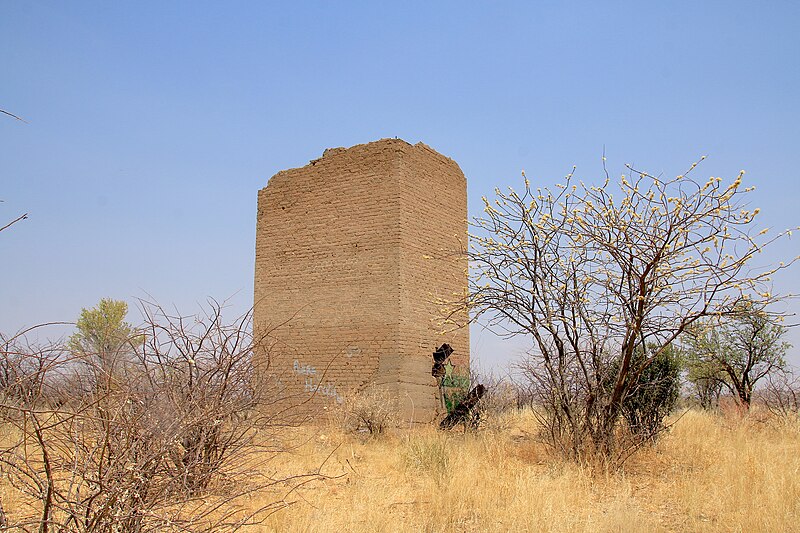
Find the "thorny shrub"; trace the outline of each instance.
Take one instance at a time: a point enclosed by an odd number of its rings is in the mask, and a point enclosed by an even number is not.
[[[366,432],[372,436],[377,436],[396,423],[396,415],[398,407],[397,401],[391,396],[389,392],[377,385],[371,384],[361,390],[346,396],[340,406],[336,415],[342,429],[348,432]]]
[[[5,370],[0,397],[6,438],[0,446],[0,471],[26,502],[23,509],[6,510],[8,525],[24,530],[71,532],[234,531],[245,525],[257,523],[287,503],[276,500],[249,511],[237,503],[251,493],[287,480],[272,480],[257,472],[256,456],[261,462],[282,450],[280,435],[285,408],[268,409],[288,400],[279,387],[252,359],[254,349],[264,349],[265,337],[253,337],[250,313],[227,325],[222,319],[223,306],[212,300],[203,315],[187,317],[169,314],[157,305],[142,302],[146,322],[126,350],[126,364],[112,373],[93,363],[99,354],[75,354],[62,344],[39,347],[29,345],[23,336],[1,339],[4,355],[19,363]]]

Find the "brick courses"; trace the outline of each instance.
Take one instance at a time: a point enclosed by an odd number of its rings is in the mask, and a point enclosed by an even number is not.
[[[274,343],[269,354],[271,366],[292,391],[310,396],[314,390],[313,406],[335,400],[375,382],[400,401],[402,417],[424,422],[435,418],[438,405],[436,380],[430,375],[433,351],[444,341],[454,346],[453,362],[469,367],[469,340],[467,327],[441,335],[439,299],[453,300],[467,290],[466,237],[466,181],[457,163],[421,143],[411,145],[399,139],[385,139],[371,143],[327,150],[322,157],[303,167],[279,172],[259,191],[256,242],[254,327],[259,331],[270,330]]]

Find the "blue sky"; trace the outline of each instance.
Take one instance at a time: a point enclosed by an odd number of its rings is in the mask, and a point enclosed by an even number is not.
[[[252,304],[256,193],[277,170],[304,165],[327,148],[398,136],[412,143],[422,141],[458,161],[468,178],[471,215],[479,212],[481,198],[498,186],[517,185],[521,168],[535,183],[554,184],[576,164],[578,177],[590,182],[599,180],[604,146],[610,169],[619,174],[628,162],[655,173],[678,174],[701,155],[709,155],[699,174],[733,179],[740,169],[747,169],[746,184],[758,186],[752,201],[763,210],[762,224],[779,228],[798,226],[800,190],[800,2],[305,2],[52,2],[0,0],[0,107],[26,118],[26,124],[0,116],[0,222],[27,211],[31,218],[0,234],[0,330],[7,332],[42,321],[70,320],[105,296],[128,300],[147,295],[189,313],[208,296],[231,297],[234,311]],[[474,352],[486,366],[505,361],[520,348],[474,332]],[[800,254],[799,238],[764,254],[764,263]],[[776,280],[777,290],[795,293],[800,274],[796,268]],[[793,361],[800,363],[800,336],[792,332]]]

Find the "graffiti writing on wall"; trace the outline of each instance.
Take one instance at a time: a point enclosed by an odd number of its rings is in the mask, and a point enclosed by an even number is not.
[[[308,393],[317,393],[332,398],[338,403],[342,403],[343,399],[336,389],[335,385],[328,383],[323,384],[315,383],[315,378],[317,371],[315,367],[305,364],[301,364],[298,360],[294,360],[293,365],[293,371],[295,374],[305,376],[304,385],[304,391]]]
[[[294,360],[293,365],[293,369],[294,373],[301,375],[313,376],[317,374],[316,368],[310,365],[301,365],[298,360]]]

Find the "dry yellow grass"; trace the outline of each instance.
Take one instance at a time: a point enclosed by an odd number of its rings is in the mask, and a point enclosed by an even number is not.
[[[594,471],[554,459],[535,438],[537,424],[530,412],[513,413],[478,433],[445,433],[426,427],[371,439],[345,434],[332,427],[300,429],[292,436],[305,443],[261,466],[263,471],[277,476],[304,473],[320,467],[329,478],[308,483],[287,494],[289,484],[255,495],[247,505],[251,509],[282,498],[291,504],[248,531],[312,532],[497,531],[598,532],[678,531],[717,532],[800,532],[800,423],[762,419],[752,415],[743,419],[691,411],[683,415],[658,445],[635,455],[621,471],[611,473]],[[9,486],[0,482],[0,496],[9,512],[21,504]]]
[[[468,434],[439,432],[429,427],[370,441],[320,428],[309,442],[277,465],[288,474],[317,466],[329,456],[322,472],[335,478],[306,485],[286,498],[296,503],[278,513],[252,531],[322,532],[477,531],[620,532],[636,531],[763,532],[800,531],[800,424],[751,417],[739,420],[690,410],[674,424],[672,431],[653,449],[643,450],[616,473],[598,472],[554,460],[535,439],[536,422],[529,412],[509,415],[506,429]]]

